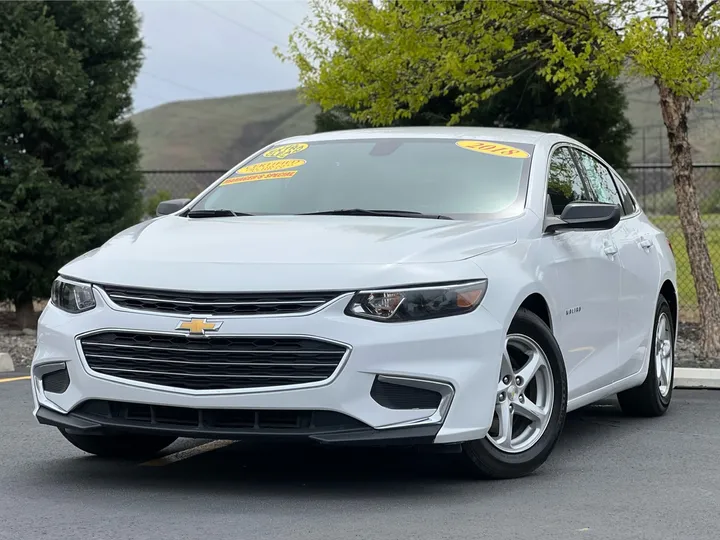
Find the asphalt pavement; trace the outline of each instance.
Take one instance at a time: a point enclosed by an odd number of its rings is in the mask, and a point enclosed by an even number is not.
[[[452,455],[426,455],[384,450],[329,450],[253,447],[242,443],[202,446],[209,451],[189,450],[208,441],[178,441],[161,460],[143,464],[100,460],[74,449],[55,429],[35,423],[28,380],[0,383],[0,540],[39,539],[232,540],[469,539],[518,540],[694,538],[715,540],[720,536],[720,390],[677,390],[670,411],[660,419],[634,419],[623,417],[613,400],[571,414],[561,439],[549,461],[530,478],[490,482],[464,479],[457,471]]]

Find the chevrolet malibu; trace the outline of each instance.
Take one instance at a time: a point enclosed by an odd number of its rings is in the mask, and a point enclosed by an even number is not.
[[[243,160],[194,199],[161,202],[157,217],[131,227],[61,268],[39,323],[37,348],[32,365],[34,415],[40,423],[56,427],[78,449],[101,456],[139,459],[157,454],[179,437],[243,440],[308,441],[329,445],[420,445],[457,454],[472,474],[495,479],[529,475],[546,461],[561,433],[567,412],[615,394],[627,415],[662,416],[672,396],[678,306],[675,262],[667,238],[648,219],[619,174],[591,149],[565,136],[520,130],[473,128],[390,128],[317,134],[278,141]]]

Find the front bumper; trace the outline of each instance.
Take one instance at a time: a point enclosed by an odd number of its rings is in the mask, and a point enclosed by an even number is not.
[[[266,429],[260,430],[249,428],[242,429],[214,428],[192,428],[185,426],[140,425],[134,422],[105,419],[98,421],[97,417],[90,417],[74,412],[63,414],[40,406],[36,413],[38,423],[62,428],[70,433],[92,435],[110,435],[118,433],[133,433],[149,435],[168,435],[193,438],[232,440],[259,439],[276,441],[280,440],[287,441],[305,439],[319,443],[341,445],[345,444],[358,445],[420,445],[433,443],[441,426],[437,424],[410,426],[380,430],[367,427],[343,429]]]
[[[324,383],[287,388],[228,390],[188,390],[131,381],[98,373],[90,369],[82,353],[78,336],[101,330],[132,330],[184,335],[175,329],[182,316],[119,309],[100,291],[96,289],[97,308],[83,314],[70,315],[48,304],[39,321],[37,347],[32,365],[34,413],[39,422],[68,428],[78,432],[101,433],[112,431],[160,432],[190,437],[242,439],[253,437],[309,438],[321,442],[376,442],[389,441],[450,443],[483,438],[491,424],[505,333],[500,323],[481,306],[471,314],[411,323],[387,324],[347,317],[343,311],[352,295],[346,295],[319,311],[303,316],[244,317],[223,317],[222,335],[251,336],[308,336],[347,345],[349,352],[334,374]],[[195,411],[221,410],[244,411],[327,411],[341,414],[362,424],[350,428],[278,430],[236,427],[219,429],[201,422],[197,425],[131,424],[122,419],[83,415],[79,410],[90,400],[179,408]],[[378,377],[412,386],[436,389],[444,396],[436,408],[387,408],[371,397],[371,390]],[[63,392],[43,387],[42,376],[60,367],[67,368],[69,384]]]

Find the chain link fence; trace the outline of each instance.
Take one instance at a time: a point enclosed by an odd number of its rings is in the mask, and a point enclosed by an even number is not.
[[[677,264],[678,291],[680,299],[681,319],[685,322],[694,322],[699,319],[696,292],[691,272],[684,239],[676,208],[676,199],[670,165],[641,164],[633,166],[622,174],[643,209],[654,224],[665,232],[672,245]],[[720,268],[720,164],[695,164],[694,169],[694,180],[709,251],[717,275]]]
[[[645,212],[656,225],[664,231],[672,244],[677,262],[681,315],[684,322],[698,321],[697,300],[682,232],[676,209],[676,201],[670,165],[634,165],[621,173]],[[144,172],[146,183],[144,195],[146,202],[146,215],[153,216],[158,203],[163,200],[177,198],[190,198],[195,196],[227,171],[221,170],[155,170]],[[716,269],[720,269],[720,164],[695,164],[695,183],[700,204],[710,255]]]
[[[161,201],[179,198],[193,198],[226,172],[226,170],[143,170],[145,185],[143,194],[145,202],[145,214],[150,217],[155,215],[157,206]]]

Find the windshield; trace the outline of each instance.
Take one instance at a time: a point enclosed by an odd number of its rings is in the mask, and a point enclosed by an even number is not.
[[[385,210],[440,214],[458,219],[471,219],[479,217],[499,217],[515,214],[524,207],[532,145],[516,143],[486,142],[473,140],[373,138],[358,140],[334,140],[278,145],[228,173],[220,183],[193,206],[192,210],[228,210],[241,214],[302,214],[346,209]]]

